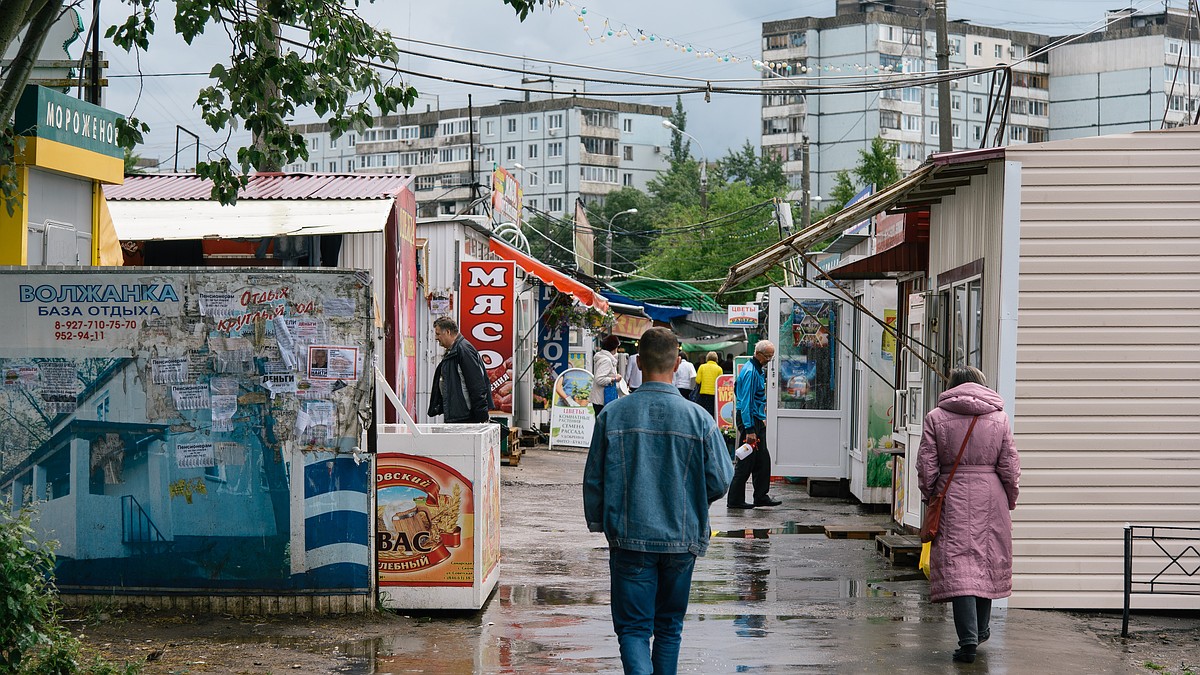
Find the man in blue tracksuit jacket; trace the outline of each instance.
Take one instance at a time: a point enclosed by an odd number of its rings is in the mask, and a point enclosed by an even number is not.
[[[766,441],[766,365],[775,357],[775,345],[766,339],[756,343],[754,357],[742,366],[735,379],[736,422],[739,433],[739,444],[748,443],[756,449],[744,459],[738,460],[728,494],[727,507],[731,509],[744,509],[766,506],[778,506],[781,502],[772,498],[769,494],[771,472],[770,459]],[[747,479],[753,477],[753,504],[745,501],[745,488]]]
[[[733,469],[726,445],[712,417],[699,406],[683,398],[671,381],[680,359],[675,335],[665,328],[651,328],[640,337],[638,359],[644,381],[636,391],[605,406],[597,419],[584,472],[583,489],[585,516],[589,531],[605,533],[610,546],[611,610],[625,673],[675,674],[694,561],[706,551],[710,538],[709,506],[725,494]]]

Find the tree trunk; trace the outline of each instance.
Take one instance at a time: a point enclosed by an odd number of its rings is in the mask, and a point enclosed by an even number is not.
[[[35,0],[33,4],[42,3],[40,7],[29,22],[25,40],[21,44],[18,52],[11,65],[0,90],[0,128],[8,126],[11,122],[18,100],[23,92],[50,29],[61,13],[64,0]]]

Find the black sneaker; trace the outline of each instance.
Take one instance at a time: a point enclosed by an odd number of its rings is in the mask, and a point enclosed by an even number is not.
[[[952,656],[954,662],[972,663],[976,660],[977,646],[972,644],[970,645],[965,645],[956,650]]]
[[[782,504],[782,501],[774,499],[769,497],[765,500],[759,501],[754,502],[754,506],[761,506],[765,507],[772,506],[777,506]]]

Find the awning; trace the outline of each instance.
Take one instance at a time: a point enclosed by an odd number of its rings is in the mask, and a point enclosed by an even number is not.
[[[970,176],[986,172],[989,163],[1004,156],[1004,148],[991,148],[983,150],[936,154],[920,167],[894,184],[857,203],[851,205],[731,266],[718,295],[729,291],[809,249],[814,244],[837,234],[867,218],[890,209],[905,210],[917,210],[938,202],[942,197],[950,195],[959,187],[970,184]]]
[[[270,200],[243,200],[232,206],[222,206],[218,202],[197,200],[178,201],[106,200],[118,238],[123,241],[224,239],[241,238],[253,239],[286,236],[382,232],[395,202],[393,198],[374,199]]]
[[[649,318],[656,322],[669,323],[680,317],[686,316],[692,313],[692,309],[688,307],[680,307],[656,304],[635,299],[610,291],[601,291],[601,294],[611,302],[639,306]]]
[[[597,292],[571,277],[528,255],[492,237],[489,241],[489,250],[501,258],[515,262],[520,268],[549,284],[561,292],[570,294],[582,303],[601,312],[606,312],[609,308],[609,302]]]
[[[839,280],[864,279],[877,279],[884,278],[891,273],[915,272],[924,271],[928,268],[929,247],[928,242],[905,242],[895,247],[835,268],[826,273],[832,278]]]

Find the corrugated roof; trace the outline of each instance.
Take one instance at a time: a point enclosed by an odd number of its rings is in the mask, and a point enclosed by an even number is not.
[[[312,199],[317,200],[376,199],[390,197],[404,188],[413,178],[408,175],[275,173],[263,173],[249,176],[249,185],[239,193],[238,200]],[[105,198],[110,201],[156,201],[211,200],[212,181],[191,174],[154,174],[127,176],[123,185],[106,185],[104,190]]]

